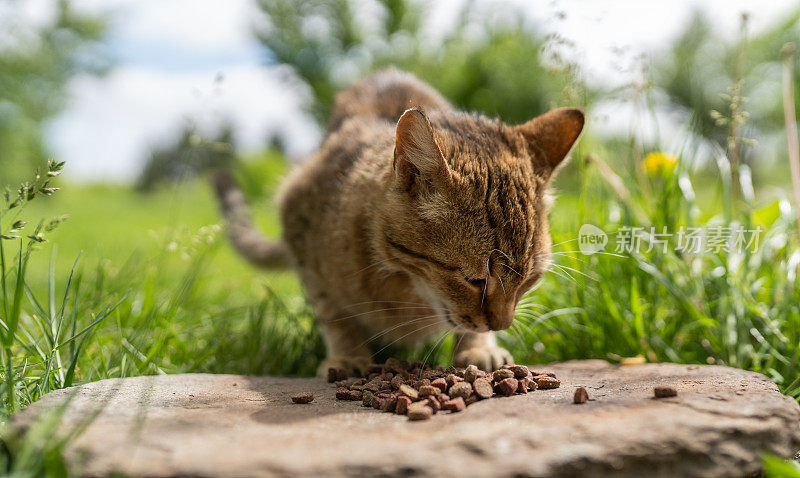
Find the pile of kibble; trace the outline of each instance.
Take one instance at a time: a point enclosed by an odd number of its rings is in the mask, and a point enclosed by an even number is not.
[[[441,410],[459,412],[477,401],[495,396],[509,396],[538,390],[558,388],[561,383],[553,372],[534,371],[523,365],[505,365],[492,373],[484,372],[473,365],[463,368],[438,366],[434,368],[427,367],[421,362],[410,363],[406,360],[390,359],[384,364],[371,364],[362,376],[349,378],[344,369],[328,369],[328,383],[336,383],[336,398],[342,400],[361,401],[364,406],[408,416],[410,420],[424,420]]]

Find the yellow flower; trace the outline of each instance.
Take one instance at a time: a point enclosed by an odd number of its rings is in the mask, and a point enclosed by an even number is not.
[[[643,166],[648,175],[655,176],[661,174],[666,174],[670,173],[675,169],[678,160],[676,156],[669,153],[661,152],[652,152],[646,156],[643,161]]]

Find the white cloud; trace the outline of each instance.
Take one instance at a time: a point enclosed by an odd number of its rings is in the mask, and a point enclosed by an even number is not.
[[[92,13],[108,15],[111,21],[113,34],[130,42],[159,44],[190,50],[203,50],[251,48],[253,43],[250,33],[252,19],[258,11],[252,0],[79,0],[75,2],[76,8]]]
[[[253,151],[265,146],[267,131],[286,132],[290,153],[301,154],[308,152],[318,142],[319,132],[311,119],[302,112],[302,92],[287,86],[276,70],[255,66],[243,66],[225,70],[223,81],[215,85],[216,71],[193,73],[168,73],[139,67],[120,67],[104,78],[83,77],[74,80],[71,86],[71,103],[67,110],[50,125],[48,137],[58,159],[68,161],[72,175],[85,179],[130,180],[137,174],[152,147],[175,138],[188,119],[197,123],[201,130],[210,131],[227,121],[233,125],[237,141],[243,151]]]
[[[525,12],[545,33],[554,33],[569,41],[572,45],[561,50],[567,57],[575,61],[583,67],[588,78],[615,86],[631,81],[631,69],[641,54],[657,54],[669,46],[669,42],[683,31],[694,10],[704,12],[714,28],[729,39],[738,36],[742,12],[749,15],[748,31],[752,33],[770,26],[797,4],[794,0],[774,0],[767,2],[751,0],[680,0],[662,1],[618,0],[611,2],[591,0],[575,0],[568,2],[531,2],[527,0],[515,0],[514,4]]]
[[[85,13],[105,15],[109,22],[109,45],[118,65],[108,76],[100,78],[84,76],[71,81],[69,108],[48,126],[47,140],[56,157],[69,162],[72,177],[91,180],[130,180],[140,171],[152,148],[175,139],[188,120],[196,123],[203,132],[212,133],[223,123],[232,123],[239,148],[245,152],[263,149],[269,133],[276,132],[285,136],[290,154],[301,155],[310,151],[319,140],[319,129],[303,110],[307,97],[301,89],[287,85],[278,69],[260,65],[262,50],[250,31],[257,9],[251,0],[75,0],[74,6]],[[224,80],[217,85],[214,80],[221,71]]]
[[[153,144],[174,138],[188,117],[205,126],[231,121],[244,150],[262,147],[269,131],[284,131],[291,153],[300,154],[311,151],[319,139],[319,130],[303,111],[303,91],[288,86],[277,70],[261,66],[263,51],[250,31],[258,11],[251,0],[75,0],[75,6],[88,12],[109,14],[111,20],[109,45],[119,65],[107,78],[76,78],[71,85],[72,98],[68,109],[50,124],[48,139],[56,158],[69,161],[71,174],[86,179],[130,179],[140,170]],[[638,53],[665,47],[668,40],[682,30],[693,7],[704,7],[720,30],[736,35],[740,12],[750,10],[754,30],[760,29],[794,4],[791,0],[760,1],[748,0],[678,0],[666,2],[576,0],[569,2],[514,0],[546,33],[557,33],[574,43],[571,55],[587,69],[587,78],[616,86],[632,81],[631,71],[625,71]],[[430,13],[428,31],[440,33],[452,25],[464,0],[446,0]],[[31,0],[32,18],[47,18],[49,1]],[[597,109],[615,115],[608,128],[624,120],[625,112],[607,106]],[[502,12],[507,3],[487,0],[478,3],[492,12]],[[226,79],[216,92],[212,82],[218,71],[223,71]]]

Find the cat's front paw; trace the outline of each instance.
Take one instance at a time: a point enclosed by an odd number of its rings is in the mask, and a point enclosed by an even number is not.
[[[492,371],[498,369],[506,364],[513,364],[513,358],[507,350],[498,346],[492,347],[477,347],[463,350],[455,354],[454,359],[455,366],[462,367],[472,364],[485,371]]]
[[[323,377],[327,376],[328,368],[343,369],[347,371],[349,376],[358,376],[365,372],[371,362],[371,357],[358,356],[350,357],[329,357],[322,361],[317,370],[317,375]]]

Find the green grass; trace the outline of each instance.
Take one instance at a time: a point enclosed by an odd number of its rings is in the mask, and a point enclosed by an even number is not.
[[[186,270],[187,258],[197,247],[195,236],[202,235],[201,228],[211,229],[221,224],[218,210],[209,186],[200,180],[161,190],[151,194],[140,194],[125,186],[107,185],[74,186],[66,184],[56,196],[46,197],[31,203],[24,215],[33,219],[65,214],[69,215],[63,225],[52,232],[42,250],[32,257],[31,270],[42,271],[47,269],[54,247],[56,251],[55,267],[59,271],[68,270],[79,255],[83,268],[101,266],[114,272],[131,260],[141,264],[160,268],[161,287],[179,279]],[[270,286],[282,295],[299,293],[297,282],[291,274],[266,274],[251,267],[243,261],[229,247],[220,247],[209,260],[205,268],[209,276],[220,279],[208,281],[215,291],[233,292],[235,303],[242,305],[244,298],[250,299],[268,276]],[[259,224],[267,234],[278,235],[278,221],[269,199],[253,203],[254,213]],[[38,287],[46,284],[46,274],[33,273],[29,279]],[[214,241],[219,234],[213,233]]]
[[[223,373],[312,373],[323,350],[297,279],[290,272],[262,272],[248,266],[229,248],[218,224],[217,209],[207,184],[197,181],[145,196],[121,186],[66,187],[52,197],[36,197],[23,212],[25,218],[49,217],[69,212],[69,218],[47,236],[48,242],[33,245],[24,275],[28,298],[23,296],[16,344],[11,344],[13,367],[26,367],[13,393],[4,394],[4,417],[53,388],[110,377],[196,371]],[[68,351],[78,343],[83,344],[74,368],[74,380],[65,383],[64,370],[46,366],[48,361],[63,365],[71,360]],[[275,231],[276,218],[268,201],[255,209],[258,222],[267,231]],[[6,258],[14,258],[17,241],[4,241]],[[69,338],[102,317],[90,331],[74,340]],[[9,280],[17,279],[16,269],[8,264],[5,272]],[[5,213],[3,224],[16,219]],[[23,242],[23,258],[28,255]]]
[[[753,370],[766,374],[791,396],[800,398],[800,288],[797,280],[800,251],[796,225],[789,210],[782,213],[772,201],[759,208],[752,197],[726,217],[725,208],[715,209],[712,201],[701,202],[680,189],[677,181],[692,182],[686,164],[671,175],[647,178],[653,199],[636,198],[636,205],[647,217],[648,223],[637,219],[630,205],[614,197],[614,192],[590,164],[577,167],[584,180],[584,192],[579,198],[571,197],[552,213],[556,216],[572,211],[569,220],[554,228],[555,260],[560,265],[530,297],[532,305],[519,309],[517,328],[512,335],[520,339],[509,343],[519,360],[557,360],[596,357],[610,359],[641,354],[651,361],[721,364]],[[624,227],[644,226],[677,231],[681,227],[763,227],[760,246],[754,250],[693,254],[676,252],[677,238],[672,237],[665,252],[657,247],[648,253],[646,240],[640,252],[586,256],[568,251],[577,250],[578,227],[590,222],[610,233]],[[705,190],[725,190],[724,175],[702,182]],[[611,235],[607,251],[615,252],[615,236]],[[631,170],[640,165],[627,164]],[[616,220],[604,219],[617,214]]]

